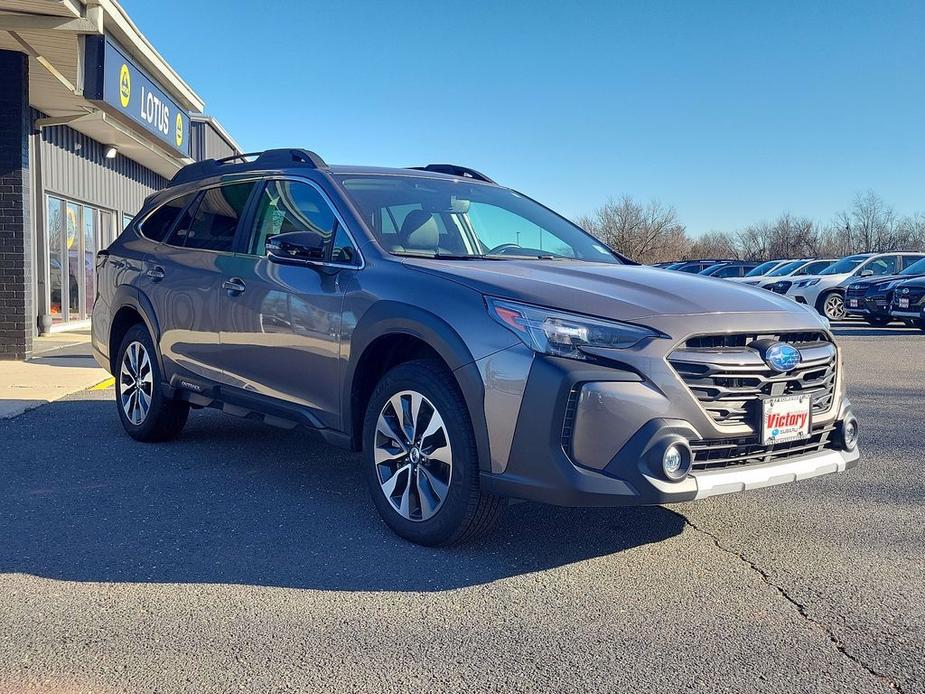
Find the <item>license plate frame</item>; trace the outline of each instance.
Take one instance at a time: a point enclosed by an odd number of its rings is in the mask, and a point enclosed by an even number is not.
[[[859,301],[856,299],[849,299],[849,300],[848,304],[850,308],[857,308],[859,305]]]
[[[909,307],[909,299],[907,298],[899,298],[898,301],[898,305],[900,309],[908,309]]]
[[[812,417],[812,397],[806,394],[763,398],[761,406],[762,414],[761,435],[762,445],[766,446],[783,443],[808,439],[811,435]]]

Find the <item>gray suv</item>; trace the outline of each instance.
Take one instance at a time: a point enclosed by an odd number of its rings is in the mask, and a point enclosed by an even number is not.
[[[839,352],[825,319],[785,298],[721,280],[641,266],[617,254],[555,212],[471,169],[448,164],[405,169],[330,166],[311,151],[288,149],[192,164],[179,171],[167,188],[150,197],[123,235],[98,257],[99,291],[93,313],[93,347],[97,360],[116,376],[117,411],[127,434],[141,441],[167,440],[181,433],[191,408],[210,407],[317,435],[332,444],[360,452],[373,501],[386,523],[402,537],[426,545],[451,544],[493,528],[509,497],[569,506],[655,504],[686,501],[845,470],[858,463],[857,424],[846,396]]]

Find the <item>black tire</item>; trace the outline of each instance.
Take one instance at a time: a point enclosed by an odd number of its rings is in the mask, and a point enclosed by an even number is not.
[[[138,324],[131,327],[126,333],[119,348],[115,365],[115,395],[117,410],[124,428],[131,437],[141,442],[154,442],[170,440],[178,436],[186,424],[190,408],[188,403],[170,399],[165,397],[160,387],[163,380],[158,363],[156,350],[153,341],[144,325]],[[127,350],[135,343],[140,343],[147,352],[150,371],[150,404],[146,413],[141,417],[141,421],[132,422],[123,403],[123,378],[122,367]]]
[[[507,499],[484,493],[480,488],[478,457],[474,433],[467,408],[453,376],[442,363],[434,360],[418,360],[399,365],[387,372],[374,389],[367,406],[363,430],[364,472],[373,501],[383,520],[395,533],[409,541],[426,546],[445,546],[475,539],[492,531],[499,523],[507,504]],[[403,516],[387,495],[383,487],[382,473],[387,469],[376,464],[376,447],[378,441],[390,439],[377,433],[377,424],[389,401],[406,391],[413,391],[429,402],[442,420],[452,453],[448,489],[439,507],[429,518],[416,520]],[[409,488],[417,465],[411,469],[411,456],[394,447],[398,454],[394,466],[409,466],[404,482]],[[412,488],[412,495],[421,500],[421,490]],[[418,512],[423,516],[424,504],[419,501]],[[434,464],[425,457],[421,466]],[[393,491],[402,483],[393,483]],[[403,473],[393,472],[395,478]],[[420,450],[426,450],[422,442]]]

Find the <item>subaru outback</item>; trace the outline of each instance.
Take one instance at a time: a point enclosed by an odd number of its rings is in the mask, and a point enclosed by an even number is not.
[[[484,533],[497,523],[509,498],[574,506],[638,505],[688,501],[841,471],[856,465],[858,428],[846,394],[839,352],[826,321],[811,309],[774,294],[720,280],[637,265],[539,203],[469,168],[443,164],[404,169],[330,166],[313,152],[292,149],[190,164],[179,171],[165,189],[151,196],[125,231],[98,259],[99,289],[93,312],[92,343],[97,361],[115,375],[117,412],[128,435],[142,442],[178,437],[192,409],[210,407],[318,436],[329,443],[362,453],[362,470],[376,509],[396,534],[420,544],[450,544]]]

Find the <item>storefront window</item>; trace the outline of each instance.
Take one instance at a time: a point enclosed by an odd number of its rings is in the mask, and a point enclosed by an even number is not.
[[[72,203],[67,203],[66,210],[66,231],[68,282],[68,319],[73,321],[80,319],[79,302],[79,297],[81,281],[80,275],[81,263],[81,238],[80,234],[82,206]]]
[[[64,264],[62,260],[62,254],[64,230],[64,204],[62,200],[49,196],[47,204],[48,246],[48,261],[50,298],[49,309],[53,322],[60,322],[64,320],[63,311],[64,296],[63,291],[63,278]]]

